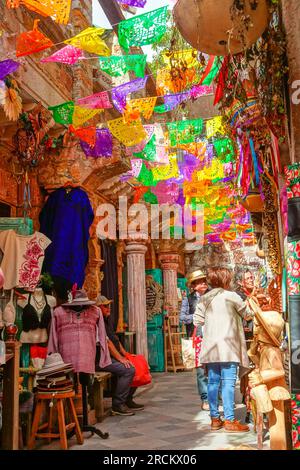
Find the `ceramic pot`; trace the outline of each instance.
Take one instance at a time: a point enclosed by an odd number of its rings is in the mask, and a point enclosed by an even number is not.
[[[174,8],[173,13],[174,19],[177,26],[184,39],[196,49],[204,53],[220,56],[225,56],[229,54],[236,54],[249,47],[259,38],[268,26],[269,12],[266,0],[257,0],[256,4],[250,0],[245,0],[245,16],[250,16],[250,27],[246,28],[241,17],[243,15],[233,16],[231,10],[233,4],[233,0],[178,0]]]

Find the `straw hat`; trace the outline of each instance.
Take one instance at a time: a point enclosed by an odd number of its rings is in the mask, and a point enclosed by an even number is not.
[[[71,363],[64,363],[62,356],[58,353],[53,353],[49,355],[48,355],[45,361],[45,363],[42,369],[37,372],[37,375],[49,375],[53,373],[69,369],[72,370],[72,366],[73,367]]]
[[[73,292],[70,293],[69,299],[67,303],[62,304],[62,306],[72,306],[91,305],[95,305],[96,302],[94,301],[89,300],[86,291],[82,289],[83,290],[77,290]]]
[[[201,270],[197,270],[187,275],[187,285],[190,287],[194,281],[202,279],[206,279],[206,274]]]
[[[96,305],[108,305],[112,303],[113,301],[114,300],[106,299],[108,298],[102,295],[98,295],[98,296],[96,300]]]

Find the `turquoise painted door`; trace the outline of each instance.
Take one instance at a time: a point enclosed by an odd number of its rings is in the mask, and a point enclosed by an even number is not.
[[[163,313],[154,316],[152,320],[147,322],[148,351],[148,361],[152,372],[164,372],[164,347],[163,324]],[[162,285],[162,271],[159,269],[152,269],[150,270],[146,270],[146,275],[151,275],[155,281]]]

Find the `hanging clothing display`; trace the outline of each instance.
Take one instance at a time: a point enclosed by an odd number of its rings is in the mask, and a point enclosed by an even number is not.
[[[30,291],[35,289],[39,281],[46,248],[51,244],[51,240],[42,233],[36,232],[32,235],[21,235],[12,230],[0,231],[0,249],[3,253],[3,257],[1,267],[5,275],[4,288],[8,290],[18,287],[23,288]]]
[[[36,309],[31,303],[31,299],[32,293],[29,294],[28,302],[23,310],[22,320],[23,324],[23,331],[27,332],[31,330],[34,330],[38,328],[47,328],[51,320],[51,309],[48,303],[46,295],[44,295],[45,305],[42,311],[41,315],[39,315]]]
[[[110,354],[108,348],[103,317],[99,308],[95,306],[88,306],[79,313],[69,307],[60,306],[54,310],[54,314],[52,319],[48,347],[48,354],[52,353],[59,352],[65,362],[72,363],[75,372],[81,372],[92,374],[95,372],[96,341],[99,341],[101,351],[99,364],[101,368],[105,367],[111,364]]]
[[[68,188],[60,188],[51,193],[47,201],[40,214],[40,231],[52,240],[52,243],[46,251],[43,272],[48,272],[53,276],[59,277],[73,284],[77,282],[78,288],[83,286],[85,275],[85,270],[88,260],[88,250],[89,230],[94,218],[94,214],[87,194],[80,188]]]

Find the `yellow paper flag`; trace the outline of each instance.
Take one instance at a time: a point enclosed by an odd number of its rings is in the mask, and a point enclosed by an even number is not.
[[[180,50],[172,52],[163,52],[163,59],[168,68],[168,69],[175,68],[191,68],[196,67],[200,65],[197,59],[197,51],[193,49],[188,49],[184,50]]]
[[[80,127],[87,121],[91,119],[97,114],[103,110],[97,109],[92,109],[84,108],[79,106],[75,106],[73,115],[72,120],[73,125],[75,128]]]
[[[127,102],[126,108],[124,114],[124,122],[129,123],[138,120],[142,115],[146,119],[150,119],[153,113],[154,108],[158,97],[147,97],[149,98],[134,99]]]
[[[175,178],[179,176],[179,172],[178,167],[176,154],[170,156],[168,165],[164,165],[157,167],[153,168],[152,171],[153,177],[155,181],[167,180],[171,178]]]
[[[223,117],[221,116],[216,116],[216,117],[206,122],[206,127],[207,139],[208,139],[214,136],[219,133],[220,134],[224,135],[226,132],[223,122]]]
[[[109,128],[112,134],[121,142],[126,146],[129,147],[137,145],[147,137],[147,134],[141,122],[142,121],[135,121],[135,123],[131,125],[124,123],[123,117],[113,120],[107,122]]]
[[[68,44],[93,54],[96,54],[102,56],[108,56],[111,54],[110,50],[106,44],[101,38],[105,31],[105,29],[101,28],[93,27],[89,27],[81,32],[77,35],[71,38],[64,41],[64,43]]]

